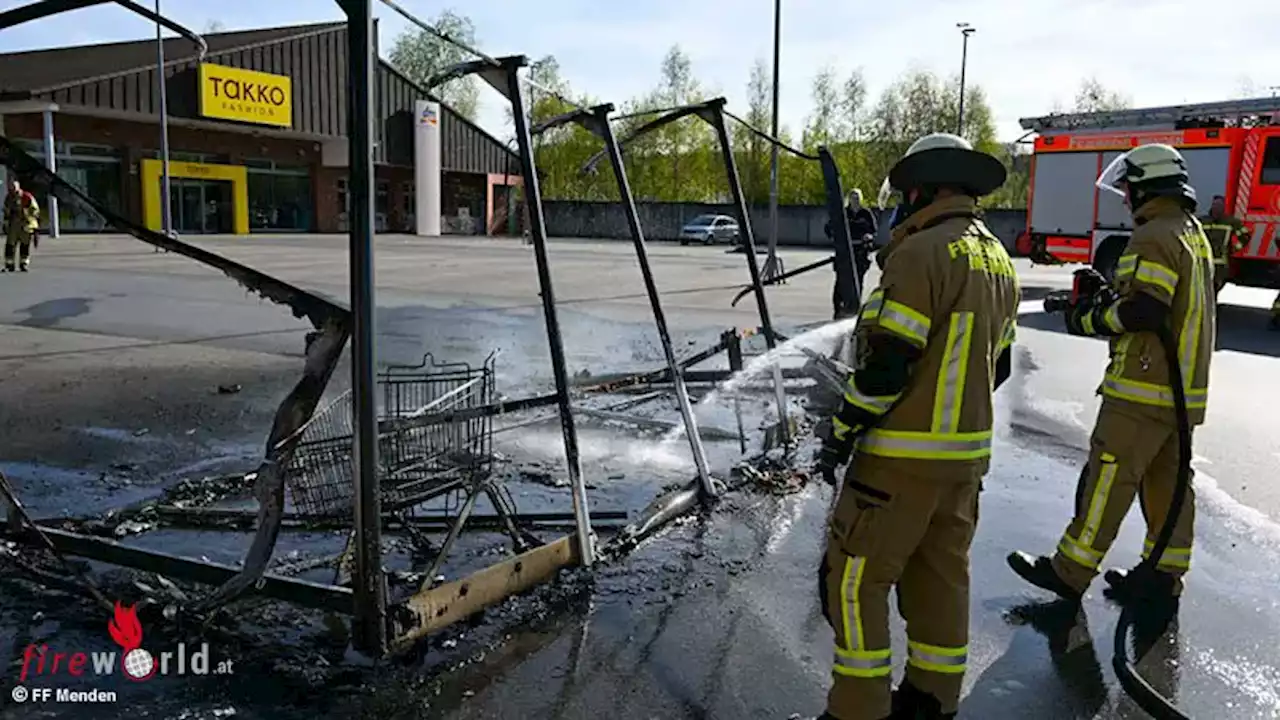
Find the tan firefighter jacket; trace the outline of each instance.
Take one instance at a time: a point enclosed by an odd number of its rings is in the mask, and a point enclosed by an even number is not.
[[[1216,220],[1207,216],[1202,221],[1202,226],[1210,247],[1215,263],[1219,265],[1226,265],[1229,258],[1247,247],[1250,240],[1246,227],[1240,219],[1231,215],[1226,215]]]
[[[40,212],[39,206],[33,195],[25,190],[16,195],[10,191],[5,194],[3,206],[3,224],[7,232],[15,233],[20,232],[30,233],[38,229]]]
[[[1208,396],[1207,387],[1216,331],[1216,307],[1213,284],[1214,262],[1211,248],[1198,220],[1184,211],[1174,199],[1159,198],[1144,204],[1135,215],[1135,230],[1117,267],[1115,287],[1123,298],[1139,292],[1149,294],[1171,308],[1167,322],[1175,340],[1188,404],[1189,420],[1193,425],[1203,423]],[[1165,353],[1157,336],[1153,331],[1122,334],[1111,339],[1111,361],[1099,390],[1107,402],[1119,403],[1154,420],[1171,424],[1175,423],[1173,396]],[[1114,308],[1108,313],[1107,323],[1122,330]]]
[[[858,453],[901,465],[901,471],[919,476],[953,477],[967,470],[986,472],[991,452],[993,419],[992,398],[996,360],[1014,342],[1020,291],[1015,269],[1004,247],[975,215],[975,202],[969,197],[950,197],[935,202],[917,212],[892,232],[892,240],[883,253],[884,265],[880,286],[871,294],[861,312],[856,334],[889,333],[919,348],[923,354],[913,367],[907,386],[897,397],[865,397],[851,380],[845,400],[883,417],[858,443]]]

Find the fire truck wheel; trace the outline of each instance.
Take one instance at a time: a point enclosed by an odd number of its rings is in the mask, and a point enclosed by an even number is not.
[[[1128,240],[1127,236],[1109,236],[1102,243],[1095,254],[1092,266],[1109,282],[1114,282],[1117,266]]]

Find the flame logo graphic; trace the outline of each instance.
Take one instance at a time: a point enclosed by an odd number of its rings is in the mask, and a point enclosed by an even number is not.
[[[109,622],[108,627],[110,635],[123,649],[126,653],[140,647],[143,637],[143,631],[136,615],[136,606],[124,606],[117,600],[114,609],[114,618]]]

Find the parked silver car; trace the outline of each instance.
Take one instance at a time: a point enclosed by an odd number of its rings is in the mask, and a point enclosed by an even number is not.
[[[693,242],[698,242],[709,245],[719,242],[737,243],[739,236],[739,227],[737,221],[731,217],[722,215],[707,214],[696,217],[685,224],[682,228],[680,234],[680,245],[687,245]]]

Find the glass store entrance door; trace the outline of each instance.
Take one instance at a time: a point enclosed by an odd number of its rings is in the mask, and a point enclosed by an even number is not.
[[[227,181],[195,180],[175,177],[170,183],[170,194],[172,222],[175,231],[181,234],[202,234],[215,233],[228,234],[233,232],[233,217],[232,184]]]

